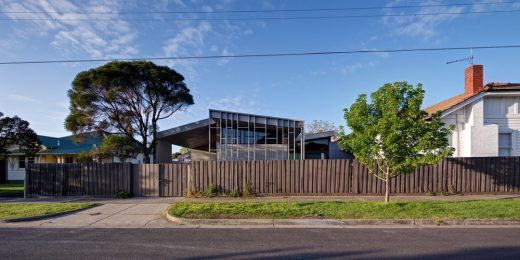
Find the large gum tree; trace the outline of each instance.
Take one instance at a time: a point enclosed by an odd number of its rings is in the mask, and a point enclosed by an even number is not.
[[[107,134],[118,134],[125,135],[139,147],[144,156],[144,162],[149,164],[151,155],[155,155],[157,142],[158,122],[171,116],[176,112],[194,104],[193,98],[181,74],[166,66],[160,66],[148,61],[114,61],[93,69],[81,72],[76,76],[68,93],[70,101],[70,112],[65,121],[65,127],[75,135],[80,137],[91,132],[99,132]]]

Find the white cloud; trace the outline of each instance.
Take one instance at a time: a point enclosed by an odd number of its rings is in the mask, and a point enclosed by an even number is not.
[[[256,114],[269,114],[264,104],[259,101],[257,97],[249,95],[237,94],[239,95],[229,95],[214,99],[205,98],[200,101],[196,101],[195,105],[188,107],[186,110],[177,112],[169,119],[162,123],[164,129],[192,122],[197,119],[207,118],[209,109],[213,109],[247,113]]]
[[[183,56],[198,55],[202,54],[205,46],[205,39],[207,35],[212,32],[212,27],[210,23],[204,21],[195,26],[187,26],[182,29],[173,37],[166,41],[163,47],[163,52],[165,56]],[[196,60],[173,60],[167,63],[175,69],[179,68],[187,78],[193,79],[197,77],[197,73],[194,67],[197,62]]]
[[[55,104],[61,108],[63,108],[68,109],[70,105],[70,102],[68,101],[60,101],[62,102],[57,102],[59,103]]]
[[[9,18],[20,23],[25,23],[29,26],[24,27],[29,35],[33,35],[37,33],[41,35],[51,35],[53,38],[51,45],[67,54],[84,52],[93,58],[128,57],[137,54],[137,48],[132,45],[137,36],[137,34],[126,21],[109,20],[93,21],[80,21],[76,19],[116,19],[120,17],[116,12],[125,6],[124,2],[104,0],[93,0],[75,3],[69,0],[56,1],[44,0],[28,0],[23,2],[8,0],[0,0],[0,9],[5,12],[12,11],[46,12],[44,13],[24,14],[14,13],[6,14]],[[43,20],[19,21],[24,18],[45,19]],[[91,14],[94,13],[103,13],[108,12],[110,14]],[[83,12],[84,14],[76,12]]]
[[[10,39],[9,40],[5,40],[4,39],[0,40],[0,54],[5,57],[9,56],[12,57],[13,55],[13,50],[20,46],[21,43],[19,41]]]
[[[455,19],[460,16],[460,13],[466,9],[461,6],[436,6],[434,7],[425,7],[410,11],[398,11],[390,9],[384,13],[390,15],[397,15],[415,13],[423,14],[434,13],[455,13],[448,15],[431,15],[409,16],[387,16],[383,18],[383,22],[386,26],[391,27],[394,32],[400,35],[404,35],[428,39],[438,34],[438,27]],[[430,0],[426,1],[421,1],[421,5],[434,5],[442,3],[438,0]],[[387,6],[394,6],[404,3],[400,0],[396,0],[389,3]]]
[[[35,102],[36,100],[34,98],[27,96],[15,94],[11,94],[13,95],[10,95],[10,98],[15,101],[22,102]]]
[[[228,58],[221,58],[223,59],[219,59],[217,63],[220,66],[227,65],[225,64],[229,63],[230,59]],[[228,48],[224,48],[222,52],[222,56],[225,56],[232,55],[234,54],[230,52],[226,49]]]
[[[478,12],[496,10],[507,10],[511,9],[518,8],[520,7],[520,3],[509,3],[505,1],[506,2],[501,4],[500,2],[494,3],[492,3],[488,0],[482,0],[478,1],[475,1],[473,6],[472,7],[472,11]],[[487,3],[485,4],[478,4],[480,3]]]
[[[361,69],[364,69],[372,67],[378,64],[380,62],[376,61],[369,61],[367,62],[361,62],[349,65],[340,69],[340,74],[341,72],[344,76],[345,75],[351,74]]]

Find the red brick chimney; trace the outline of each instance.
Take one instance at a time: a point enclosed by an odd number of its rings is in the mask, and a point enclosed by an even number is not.
[[[465,69],[465,96],[470,96],[475,94],[483,90],[483,65],[471,65]]]

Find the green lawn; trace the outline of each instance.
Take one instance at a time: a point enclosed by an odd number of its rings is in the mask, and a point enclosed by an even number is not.
[[[93,206],[95,203],[85,202],[83,203],[0,203],[0,219],[4,219],[21,218],[38,216],[57,213],[73,210],[81,209]]]
[[[22,181],[8,181],[8,183],[6,184],[0,184],[0,197],[23,197],[24,195],[24,182]]]
[[[168,211],[173,216],[188,218],[213,219],[218,218],[279,218],[283,219],[292,218],[318,218],[341,219],[434,219],[438,218],[447,219],[503,219],[520,220],[520,200],[496,200],[462,201],[445,202],[437,201],[398,201],[387,204],[380,202],[364,202],[360,201],[344,202],[335,201],[331,202],[206,202],[184,202],[174,203]]]

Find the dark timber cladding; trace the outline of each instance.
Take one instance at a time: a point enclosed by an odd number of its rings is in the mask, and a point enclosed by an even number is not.
[[[216,110],[209,110],[209,145],[208,150],[211,159],[215,159],[220,161],[253,160],[295,160],[302,159],[302,154],[304,154],[304,147],[300,145],[302,143],[303,135],[304,122],[297,120],[241,113]]]

